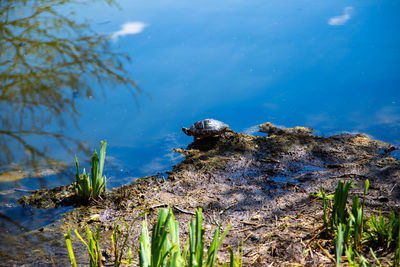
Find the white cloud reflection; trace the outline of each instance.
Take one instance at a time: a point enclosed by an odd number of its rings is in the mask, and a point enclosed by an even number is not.
[[[375,121],[374,119],[375,124],[382,124],[387,125],[394,128],[395,127],[399,127],[400,125],[400,109],[399,107],[391,106],[385,106],[378,110],[375,114]]]
[[[183,147],[184,145],[179,142],[176,134],[170,134],[163,138],[160,144],[157,145],[159,153],[159,157],[155,157],[148,163],[143,165],[139,170],[143,173],[162,172],[170,168],[172,164],[176,164],[179,161],[184,158],[184,155],[174,152],[175,148]]]
[[[243,130],[243,133],[249,135],[253,135],[259,132],[260,129],[258,125],[256,125],[251,127],[250,127]]]
[[[346,7],[345,6],[343,15],[331,17],[328,21],[328,24],[332,26],[339,26],[343,25],[349,20],[350,20],[353,7]]]
[[[113,38],[116,42],[118,39],[118,38],[126,35],[137,34],[142,32],[147,25],[148,24],[146,24],[142,22],[127,22],[122,25],[120,30],[115,32],[111,34],[112,40]]]

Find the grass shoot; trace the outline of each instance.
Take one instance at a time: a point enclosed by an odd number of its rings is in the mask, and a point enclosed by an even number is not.
[[[121,242],[119,242],[121,238],[122,232],[121,225],[117,225],[117,222],[115,222],[112,234],[111,233],[112,251],[114,255],[114,267],[118,267],[123,263],[127,264],[129,267],[132,263],[132,257],[131,248],[129,245],[128,256],[128,261],[126,261],[122,260],[123,255],[125,248],[126,248],[129,237],[129,230],[124,236],[122,244],[118,244]],[[126,228],[128,230],[128,226],[126,222],[122,221]]]
[[[96,149],[91,158],[91,171],[90,175],[86,174],[86,170],[84,168],[82,174],[80,174],[79,169],[79,164],[78,159],[75,155],[76,175],[76,188],[78,196],[79,196],[86,201],[88,200],[101,198],[101,194],[106,191],[106,183],[107,181],[105,176],[103,176],[103,172],[106,150],[106,141],[101,141],[100,158],[96,151]]]
[[[70,229],[68,228],[67,234],[64,235],[66,242],[68,252],[70,257],[71,265],[73,267],[77,267],[77,265],[74,254],[72,246],[71,238]]]
[[[189,228],[189,237],[182,251],[181,249],[179,235],[179,224],[175,219],[170,207],[159,211],[158,219],[153,227],[151,240],[150,240],[146,217],[142,222],[142,233],[139,240],[139,265],[142,267],[165,266],[172,266],[181,267],[185,266],[192,267],[220,266],[217,260],[217,254],[223,241],[232,226],[230,224],[221,235],[220,227],[215,230],[213,238],[205,255],[204,254],[204,235],[205,231],[202,227],[202,210],[199,208],[196,212],[196,217],[190,221]],[[102,266],[102,256],[100,248],[100,224],[97,224],[95,235],[87,225],[87,243],[75,229],[75,234],[86,246],[88,250],[90,262],[90,267],[98,267]],[[129,233],[124,236],[122,244],[118,246],[121,242],[121,226],[116,223],[111,236],[112,244],[112,248],[114,255],[114,266],[119,266],[123,263],[130,267],[133,264],[131,246],[128,250],[128,260],[123,260],[123,254],[127,245]],[[244,264],[242,260],[243,254],[243,243],[236,256],[232,248],[228,248],[230,255],[230,262],[222,266],[240,267]],[[70,231],[69,228],[65,238],[72,266],[76,267],[76,263],[72,247]],[[123,222],[127,230],[128,228],[126,222]]]
[[[153,229],[151,243],[147,227],[147,220],[143,220],[142,230],[142,234],[140,238],[140,246],[139,255],[141,267],[160,266],[187,266],[192,267],[211,266],[215,266],[216,257],[219,249],[230,228],[230,224],[221,235],[220,228],[216,228],[209,249],[204,257],[204,230],[202,227],[202,209],[197,209],[195,218],[189,223],[189,238],[184,248],[182,254],[180,248],[178,223],[174,218],[172,211],[169,207],[168,209],[160,209],[158,220]],[[231,255],[231,260],[233,259],[237,262],[241,262]],[[231,266],[237,266],[231,261]]]
[[[321,198],[324,211],[323,218],[325,233],[328,237],[332,238],[334,244],[336,257],[336,266],[341,266],[343,259],[347,261],[347,266],[368,266],[372,264],[364,256],[369,253],[372,257],[368,257],[377,264],[381,266],[381,262],[374,252],[373,248],[389,249],[395,249],[395,254],[393,262],[394,266],[399,266],[400,260],[400,218],[392,211],[387,218],[380,211],[378,218],[371,216],[367,218],[364,217],[365,198],[369,188],[369,182],[367,179],[364,184],[364,189],[362,203],[360,203],[358,195],[353,195],[351,209],[347,209],[347,199],[350,187],[352,183],[339,181],[333,198],[328,197],[321,187],[320,193],[312,195],[311,197],[317,197]],[[395,247],[390,246],[395,243]]]

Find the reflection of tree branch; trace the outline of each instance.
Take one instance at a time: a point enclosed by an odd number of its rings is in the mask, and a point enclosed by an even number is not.
[[[9,222],[17,227],[22,231],[20,232],[28,232],[29,230],[30,229],[25,227],[17,221],[12,219],[9,217],[5,215],[0,213],[0,217],[1,219]]]
[[[93,86],[99,86],[103,94],[105,86],[118,84],[125,85],[135,98],[141,92],[124,68],[124,63],[130,60],[128,56],[111,51],[109,38],[97,34],[91,31],[86,24],[79,24],[72,20],[70,15],[60,14],[57,10],[62,10],[62,6],[80,2],[72,0],[1,0],[0,5],[0,69],[0,144],[5,155],[0,155],[0,165],[5,156],[9,161],[12,157],[6,136],[16,141],[29,151],[33,160],[36,156],[40,158],[47,158],[45,151],[28,142],[26,138],[30,135],[50,137],[57,140],[64,149],[69,150],[68,142],[72,142],[80,147],[78,141],[66,136],[62,131],[66,121],[72,119],[76,126],[76,119],[79,114],[72,95],[78,91],[80,96],[89,97],[93,96]],[[56,133],[38,130],[40,127],[51,126],[57,121],[60,131]],[[113,0],[106,0],[109,5],[113,4]]]
[[[71,153],[75,152],[71,150],[68,145],[65,141],[69,141],[73,143],[79,147],[81,144],[79,141],[69,137],[61,133],[55,133],[43,131],[19,131],[13,132],[0,130],[0,134],[2,137],[7,136],[15,140],[23,146],[25,150],[29,151],[29,152],[32,157],[32,163],[35,168],[37,165],[37,163],[35,160],[36,157],[47,159],[48,164],[54,161],[48,157],[45,152],[32,145],[24,139],[21,135],[31,136],[35,135],[40,136],[46,136],[51,137],[58,141],[64,149]],[[3,145],[0,145],[1,148],[4,149]]]

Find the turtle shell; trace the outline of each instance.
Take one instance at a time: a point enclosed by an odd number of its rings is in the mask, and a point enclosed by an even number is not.
[[[189,130],[193,133],[197,135],[207,134],[211,134],[220,132],[229,127],[228,125],[220,121],[213,119],[205,119],[197,122],[192,125]]]

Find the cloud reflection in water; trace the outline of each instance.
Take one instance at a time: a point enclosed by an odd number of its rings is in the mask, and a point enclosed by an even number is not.
[[[117,41],[119,37],[121,37],[127,35],[137,34],[142,32],[146,26],[148,25],[142,22],[127,22],[122,25],[120,30],[115,32],[111,34],[112,39],[115,41]]]
[[[332,26],[341,26],[347,23],[348,20],[350,20],[353,7],[346,7],[345,6],[343,15],[331,17],[328,21],[328,24]]]

